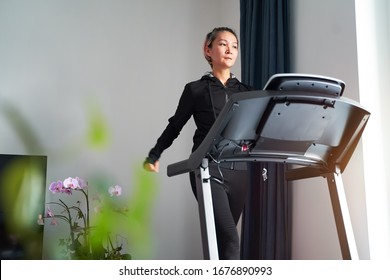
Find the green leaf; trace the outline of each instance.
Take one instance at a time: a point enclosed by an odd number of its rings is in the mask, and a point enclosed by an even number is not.
[[[106,119],[101,108],[97,105],[91,102],[90,101],[87,113],[88,128],[87,131],[87,142],[92,148],[101,149],[106,148],[110,142],[110,138],[109,127]]]

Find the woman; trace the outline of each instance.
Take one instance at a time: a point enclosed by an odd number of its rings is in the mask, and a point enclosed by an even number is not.
[[[175,113],[169,120],[168,125],[158,139],[156,144],[150,151],[143,166],[147,171],[159,172],[159,159],[163,151],[168,148],[177,137],[184,126],[192,116],[197,127],[194,134],[192,153],[201,144],[229,97],[237,92],[250,91],[250,87],[241,83],[231,72],[231,67],[235,64],[238,54],[238,37],[232,29],[225,27],[217,27],[207,34],[204,44],[204,55],[212,70],[198,80],[186,84]],[[246,197],[247,179],[245,168],[232,168],[231,164],[227,166],[211,162],[209,166],[209,170],[212,177],[211,184],[219,255],[219,259],[240,259],[239,238],[236,226],[242,211]],[[190,180],[193,191],[196,197],[196,181],[197,171],[190,173]]]

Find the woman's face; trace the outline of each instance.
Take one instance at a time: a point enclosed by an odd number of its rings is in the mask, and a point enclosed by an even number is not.
[[[219,32],[217,36],[213,42],[211,48],[207,47],[206,50],[206,54],[211,58],[214,71],[216,69],[221,70],[231,68],[234,64],[237,58],[238,54],[238,43],[235,35],[227,31],[222,31],[224,32]]]

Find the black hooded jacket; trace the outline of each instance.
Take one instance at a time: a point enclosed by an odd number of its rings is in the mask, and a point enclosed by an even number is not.
[[[186,84],[178,104],[175,114],[170,118],[167,126],[157,141],[156,145],[151,149],[145,162],[153,163],[159,159],[163,151],[169,147],[178,136],[182,129],[189,119],[193,116],[197,128],[196,129],[193,138],[193,144],[192,153],[199,146],[209,131],[229,97],[235,93],[252,90],[250,87],[242,83],[232,75],[228,80],[225,86],[215,77],[210,73],[205,75],[199,80]]]

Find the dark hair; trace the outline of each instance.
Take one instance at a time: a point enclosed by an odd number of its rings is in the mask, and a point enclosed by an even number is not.
[[[238,43],[238,39],[237,35],[234,30],[228,27],[217,27],[207,34],[205,39],[203,48],[204,52],[204,56],[212,68],[212,62],[210,57],[206,55],[205,51],[206,49],[206,47],[211,48],[213,42],[216,38],[219,33],[222,32],[229,32],[235,36]]]

